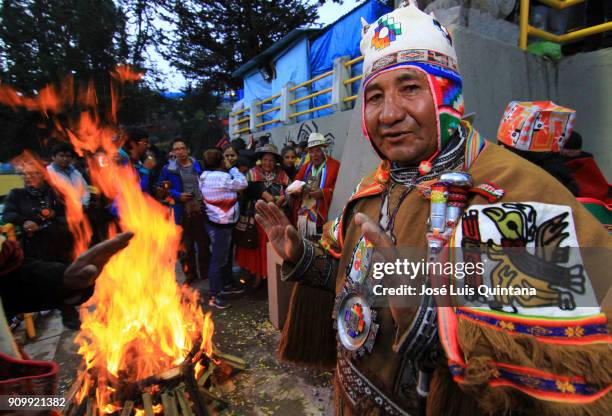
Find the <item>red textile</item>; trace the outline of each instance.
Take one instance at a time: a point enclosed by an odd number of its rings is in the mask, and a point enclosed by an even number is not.
[[[242,268],[258,276],[265,278],[267,277],[267,242],[269,241],[267,235],[262,227],[257,222],[258,236],[258,244],[257,248],[251,249],[237,246],[235,256],[237,264]]]
[[[586,156],[570,160],[565,162],[570,169],[579,189],[579,197],[594,198],[603,201],[607,204],[612,203],[612,198],[609,197],[609,193],[610,185],[592,157]]]
[[[323,194],[323,198],[320,199],[317,208],[320,215],[317,221],[317,226],[322,226],[328,219],[328,212],[331,202],[336,181],[340,167],[339,161],[335,160],[331,156],[327,156],[326,162],[327,166],[327,170],[325,182],[322,188]],[[301,199],[293,200],[292,209],[292,218],[293,224],[297,224],[297,219],[298,211],[301,205]],[[297,180],[305,181],[305,176],[308,169],[312,162],[302,165],[294,179]]]

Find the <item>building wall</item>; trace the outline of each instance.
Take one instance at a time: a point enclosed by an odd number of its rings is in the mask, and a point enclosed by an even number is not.
[[[257,138],[266,134],[271,134],[270,140],[278,147],[279,151],[283,148],[288,141],[293,140],[296,144],[302,141],[307,141],[311,132],[320,132],[325,136],[329,144],[327,151],[333,157],[339,160],[342,156],[347,134],[347,127],[352,121],[353,110],[349,110],[330,115],[289,125],[276,127],[276,128],[255,134],[254,137]]]
[[[458,56],[460,71],[464,81],[464,96],[466,113],[476,112],[474,126],[486,138],[495,142],[497,129],[506,105],[513,100],[550,100],[577,110],[576,128],[583,136],[585,150],[593,152],[601,168],[608,179],[612,179],[612,153],[608,136],[612,130],[612,66],[612,48],[566,58],[556,64],[542,58],[520,50],[515,46],[485,37],[460,26],[451,26],[451,31]],[[329,217],[338,215],[352,191],[362,176],[377,166],[379,160],[362,134],[360,112],[351,110],[294,125],[284,126],[269,131],[277,145],[291,139],[297,141],[307,138],[308,131],[314,129],[334,136],[333,156],[341,161],[341,168]],[[361,108],[361,101],[357,101],[355,108]]]
[[[562,60],[559,64],[556,76],[558,81],[559,103],[576,110],[576,119],[575,130],[581,134],[583,139],[583,149],[594,154],[595,158],[608,181],[612,181],[612,48],[572,56]]]

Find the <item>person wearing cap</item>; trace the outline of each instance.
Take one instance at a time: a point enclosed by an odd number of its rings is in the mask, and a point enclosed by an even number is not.
[[[306,182],[298,196],[292,200],[293,220],[302,236],[308,238],[321,234],[323,224],[327,221],[328,212],[340,166],[338,161],[325,154],[324,149],[328,144],[322,133],[314,132],[309,135],[308,146],[308,152],[309,160],[303,164],[295,176],[295,180]]]
[[[570,171],[565,165],[560,152],[571,135],[575,119],[575,110],[560,106],[550,101],[540,101],[526,102],[512,101],[507,106],[499,126],[497,139],[499,144],[543,169],[560,182],[574,195],[578,197],[578,187],[573,178]]]
[[[582,150],[582,136],[574,130],[560,152],[565,164],[570,171],[572,176],[578,185],[578,197],[597,199],[612,206],[612,196],[611,187],[606,177],[601,170],[596,162],[593,154]]]
[[[338,415],[384,414],[397,415],[417,414],[440,415],[516,414],[559,415],[608,414],[610,409],[612,370],[607,316],[596,306],[591,283],[607,275],[591,268],[587,278],[579,256],[566,257],[571,247],[611,247],[610,236],[561,184],[532,164],[499,146],[488,143],[467,121],[460,121],[464,111],[461,80],[451,34],[432,16],[421,12],[413,1],[362,27],[361,49],[363,55],[362,128],[382,163],[361,179],[339,217],[326,225],[320,242],[305,240],[276,206],[258,201],[256,219],[261,223],[278,255],[283,259],[282,280],[295,282],[278,352],[282,359],[303,365],[334,368],[335,410]],[[400,296],[373,293],[374,284],[395,290],[400,282],[410,282],[394,271],[374,279],[372,272],[399,248],[412,248],[435,255],[447,247],[484,247],[478,255],[494,269],[481,276],[500,286],[519,285],[538,289],[538,295],[518,297],[476,296],[479,307],[453,306],[432,295]],[[504,257],[494,260],[487,256],[509,246],[530,250],[525,271]],[[550,261],[551,269],[535,267],[549,251],[534,248],[546,246],[561,256]],[[418,277],[429,285],[439,285],[443,280],[420,273]]]
[[[251,218],[254,214],[254,206],[256,201],[261,200],[275,204],[281,208],[286,204],[285,190],[289,182],[289,178],[281,166],[282,159],[276,145],[268,143],[256,150],[257,159],[262,163],[250,169],[247,175],[248,186],[246,192],[243,213]],[[265,231],[258,224],[258,240],[256,249],[237,246],[236,255],[236,260],[239,266],[259,278],[267,278],[267,244],[268,240]]]

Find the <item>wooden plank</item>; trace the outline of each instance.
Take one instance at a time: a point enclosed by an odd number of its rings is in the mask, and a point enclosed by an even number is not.
[[[97,411],[96,407],[95,398],[91,397],[87,397],[87,403],[86,416],[95,416],[97,415]]]
[[[152,398],[150,393],[143,393],[142,396],[143,403],[143,407],[145,414],[145,416],[154,416],[153,406],[152,402]]]
[[[123,410],[122,408],[121,416],[131,416],[134,405],[134,402],[130,400],[126,400],[124,403]]]
[[[184,387],[183,387],[176,390],[175,391],[179,404],[182,416],[194,416],[194,414],[189,403],[189,401],[187,397],[187,393],[185,392]]]
[[[169,392],[161,393],[161,400],[162,400],[164,416],[177,416],[178,412],[176,402],[173,395]]]
[[[229,354],[221,353],[217,351],[215,351],[215,355],[216,357],[225,361],[231,366],[242,370],[246,369],[247,363],[246,365],[246,361],[236,356]]]

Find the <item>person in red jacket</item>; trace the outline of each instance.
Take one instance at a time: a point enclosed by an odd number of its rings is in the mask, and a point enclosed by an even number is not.
[[[612,202],[609,183],[597,164],[592,154],[587,152],[582,151],[582,138],[580,134],[574,131],[569,138],[564,147],[560,152],[565,162],[565,166],[569,168],[572,176],[578,187],[578,192],[577,196],[583,198],[591,198],[599,200],[607,204],[611,204]]]
[[[333,193],[340,166],[338,161],[325,154],[324,149],[328,143],[322,133],[314,132],[309,135],[308,146],[309,162],[304,164],[294,178],[305,183],[301,190],[293,200],[292,210],[294,223],[303,237],[309,237],[321,234],[323,225],[327,220]]]

